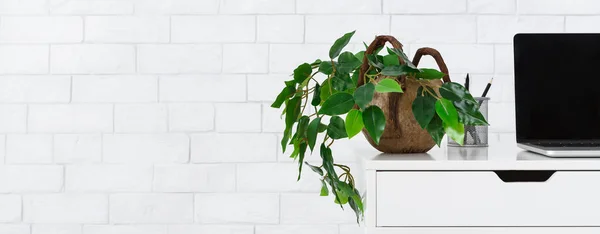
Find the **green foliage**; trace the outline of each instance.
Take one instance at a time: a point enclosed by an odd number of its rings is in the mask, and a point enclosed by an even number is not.
[[[352,95],[347,93],[337,93],[332,95],[324,102],[320,109],[318,113],[328,115],[339,115],[344,114],[350,111],[355,103]]]
[[[345,124],[345,128],[348,138],[350,139],[359,133],[364,127],[364,125],[361,111],[359,110],[353,109],[347,114]]]
[[[341,117],[337,116],[332,116],[329,123],[327,131],[327,136],[328,136],[332,139],[340,139],[348,137],[347,133],[346,133],[344,120]]]
[[[438,89],[424,80],[434,80],[442,78],[445,74],[434,69],[418,69],[401,49],[387,48],[388,55],[378,55],[384,47],[376,48],[373,54],[365,54],[365,50],[355,53],[342,51],[350,41],[355,32],[350,32],[335,41],[329,52],[329,58],[299,65],[293,72],[293,79],[284,82],[284,86],[270,107],[283,109],[282,115],[285,119],[285,128],[281,141],[281,146],[284,153],[289,145],[294,147],[289,156],[298,162],[298,180],[301,179],[303,167],[308,167],[321,178],[321,196],[333,196],[335,202],[341,206],[349,206],[355,213],[359,223],[364,213],[363,198],[357,188],[350,167],[342,164],[336,164],[330,146],[336,141],[356,136],[364,129],[368,136],[378,145],[385,129],[386,121],[383,111],[378,107],[371,104],[375,93],[403,92],[402,87],[398,82],[400,77],[417,80],[422,86],[417,92],[417,96],[412,105],[413,114],[420,126],[428,131],[434,141],[439,145],[445,134],[459,143],[463,141],[465,125],[487,125],[486,121],[478,110],[479,106],[470,93],[458,83],[446,83]],[[318,143],[320,147],[321,165],[312,165],[306,162],[306,150],[313,152]],[[369,67],[363,77],[358,76],[363,60],[368,62]],[[356,87],[360,80],[363,85]],[[328,117],[330,122],[324,123]]]
[[[330,59],[334,59],[335,58],[340,54],[343,49],[350,41],[355,32],[355,31],[347,33],[345,35],[340,38],[336,40],[332,47],[330,48],[329,55]]]
[[[403,93],[403,91],[400,85],[396,80],[388,78],[386,78],[381,80],[376,84],[375,89],[377,92],[382,93],[394,92]]]
[[[375,89],[375,85],[371,83],[367,83],[367,84],[357,88],[354,94],[355,103],[359,106],[360,109],[364,110],[370,102],[371,102],[374,95]]]
[[[377,106],[371,106],[366,108],[363,114],[363,120],[365,127],[371,138],[376,144],[379,144],[379,141],[384,131],[386,122],[384,112]]]

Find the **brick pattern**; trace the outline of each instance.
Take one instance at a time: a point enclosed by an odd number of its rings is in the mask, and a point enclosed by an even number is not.
[[[461,82],[466,73],[471,73],[473,90],[482,90],[489,78],[495,77],[490,106],[491,142],[514,139],[514,95],[512,37],[517,32],[596,32],[600,27],[600,4],[593,0],[535,0],[95,0],[0,0],[0,234],[287,234],[304,233],[327,234],[361,234],[363,229],[355,225],[352,213],[335,206],[330,198],[318,197],[320,185],[315,174],[306,169],[301,181],[296,183],[296,165],[281,150],[282,122],[279,111],[268,107],[298,63],[326,57],[331,43],[344,32],[358,30],[349,48],[358,51],[377,34],[392,34],[399,38],[410,55],[419,47],[435,47],[443,54],[454,81]],[[368,144],[362,137],[335,143],[336,161],[355,165],[351,147]],[[422,60],[422,67],[435,67],[432,58]],[[306,160],[319,162],[318,150]],[[357,166],[356,177],[362,177]]]

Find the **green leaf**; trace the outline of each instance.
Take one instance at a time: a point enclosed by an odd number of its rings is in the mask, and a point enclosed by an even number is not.
[[[361,51],[357,53],[356,52],[355,57],[360,61],[362,62],[364,58],[365,52],[366,51]]]
[[[379,144],[379,141],[383,133],[385,128],[386,122],[385,116],[382,110],[377,106],[372,106],[367,107],[362,115],[364,124],[366,129],[370,136],[376,144]]]
[[[436,115],[435,114],[431,121],[427,126],[427,130],[432,137],[432,138],[436,143],[439,147],[441,144],[441,142],[445,133],[442,120]]]
[[[348,196],[345,195],[338,190],[337,189],[336,199],[333,201],[337,204],[344,205],[348,203]]]
[[[414,73],[419,71],[418,70],[411,68],[406,65],[389,65],[391,66],[387,66],[382,69],[381,74],[385,76],[397,76],[406,75],[410,73]]]
[[[320,94],[321,104],[327,100],[331,95],[336,93],[339,92],[331,87],[331,78],[323,82],[321,87]],[[332,92],[333,90],[333,94]]]
[[[362,199],[358,193],[359,192],[355,192],[355,194],[351,196],[348,202],[349,205],[353,210],[355,212],[356,218],[357,223],[360,223],[361,218],[362,219],[364,212],[363,204]]]
[[[345,130],[345,125],[344,121],[341,117],[337,116],[332,116],[329,123],[327,131],[327,135],[333,139],[339,139],[348,137]]]
[[[310,169],[321,176],[325,175],[324,174],[321,168],[316,166],[314,166],[310,164],[307,162],[305,162],[305,165],[309,166]]]
[[[307,148],[307,144],[304,142],[299,144],[299,158],[298,156],[299,169],[298,167],[299,171],[297,181],[298,181],[301,179],[302,169],[304,163],[305,153]]]
[[[308,125],[310,120],[311,119],[307,116],[302,116],[298,121],[296,133],[298,138],[302,139],[306,137]]]
[[[349,52],[345,52],[341,54],[340,53],[338,60],[338,65],[336,68],[336,73],[338,73],[349,74],[361,65],[361,61],[357,58],[355,57],[353,53]]]
[[[426,79],[431,80],[440,79],[447,75],[435,69],[423,68],[422,67],[421,72],[420,72],[416,74],[416,78],[422,79]]]
[[[398,61],[398,56],[394,54],[388,54],[390,55],[385,55],[383,58],[383,63],[386,67],[389,66],[395,65],[399,66],[400,64],[399,59]]]
[[[381,69],[382,69],[386,66],[383,63],[383,56],[381,56],[373,54],[370,54],[366,55],[368,59],[369,64],[374,67]]]
[[[321,180],[322,184],[322,187],[320,192],[320,196],[329,196],[329,192],[326,182],[323,180]]]
[[[349,90],[347,89],[353,88],[353,84],[349,74],[343,73],[338,73],[336,72],[334,76],[331,79],[332,83],[332,87],[336,90],[341,91]]]
[[[320,93],[321,87],[318,83],[314,85],[313,97],[311,103],[312,106],[318,106],[321,102]]]
[[[361,111],[354,109],[347,114],[345,123],[346,125],[345,127],[348,138],[351,138],[360,133],[364,126],[362,115]]]
[[[434,116],[436,112],[435,107],[436,99],[430,95],[421,96],[419,90],[415,99],[413,102],[412,107],[413,114],[415,118],[419,124],[423,129],[426,129],[428,124],[430,123]]]
[[[390,50],[404,61],[407,66],[414,69],[418,69],[411,61],[408,57],[402,50],[394,48],[391,48]]]
[[[381,80],[376,84],[375,89],[376,92],[383,93],[394,92],[403,93],[403,91],[400,85],[396,80],[388,78],[386,78]]]
[[[321,118],[322,117],[318,117],[314,119],[313,119],[308,126],[307,130],[307,134],[308,144],[311,151],[313,151],[314,147],[315,146],[318,133],[318,128],[320,124]]]
[[[321,65],[319,64],[323,61],[319,59],[316,59],[313,63],[309,64],[312,66],[316,66]]]
[[[328,126],[329,125],[322,124],[320,123],[317,130],[318,130],[319,133],[325,132],[327,130]]]
[[[299,97],[294,97],[287,102],[286,107],[286,114],[285,119],[286,127],[284,131],[284,136],[282,139],[282,146],[283,152],[285,152],[286,146],[288,141],[291,134],[291,129],[293,125],[298,119],[300,112],[301,98]]]
[[[271,107],[276,108],[280,108],[283,103],[296,92],[296,90],[295,86],[286,86],[280,93],[277,97],[276,99],[271,106]]]
[[[365,109],[368,104],[372,101],[374,95],[375,89],[375,85],[369,82],[360,87],[358,87],[354,93],[354,99],[356,104],[363,110]]]
[[[465,88],[460,84],[453,82],[447,82],[449,83],[444,83],[439,89],[439,91],[442,97],[451,101],[457,101],[466,100],[474,102],[476,102],[472,96],[466,88]]]
[[[333,45],[330,49],[329,53],[329,57],[332,59],[336,58],[341,52],[343,49],[350,41],[355,32],[356,31],[352,31],[352,32],[347,33],[338,39],[337,39]]]
[[[339,115],[344,114],[351,110],[354,104],[353,95],[346,93],[335,93],[324,102],[321,108],[318,112],[319,114],[332,115]]]
[[[310,64],[306,63],[304,63],[300,65],[294,70],[294,81],[299,84],[302,84],[305,80],[309,78],[312,72],[312,68]]]
[[[359,73],[359,70],[356,70],[352,75],[351,79],[352,79],[353,86],[356,87],[358,83],[359,75],[360,71]]]
[[[450,138],[456,142],[460,145],[463,145],[464,141],[464,126],[461,122],[455,125],[451,125],[444,123],[444,130],[448,136]]]
[[[440,118],[441,118],[445,125],[454,126],[458,125],[458,113],[452,102],[446,99],[443,98],[438,100],[437,101],[435,105],[436,112]]]
[[[332,74],[333,70],[333,69],[332,62],[328,61],[325,61],[320,64],[318,71],[324,74],[328,75]],[[337,64],[333,64],[333,65],[337,66]]]
[[[466,100],[459,101],[455,101],[454,104],[458,112],[459,117],[459,121],[464,124],[469,126],[473,126],[488,125],[488,124],[484,117],[478,108],[478,104],[474,102]]]
[[[337,174],[334,167],[334,161],[331,153],[331,149],[328,147],[323,143],[320,148],[320,154],[323,162],[322,167],[326,170],[327,174],[325,178],[327,182],[328,181],[332,191],[336,197],[336,201],[340,202],[339,201],[339,197],[337,194],[337,189],[336,185],[339,181]]]

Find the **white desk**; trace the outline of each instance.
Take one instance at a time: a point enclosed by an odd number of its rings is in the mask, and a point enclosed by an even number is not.
[[[395,155],[391,154],[380,154],[366,161],[367,189],[366,220],[368,234],[416,233],[414,234],[506,234],[510,233],[545,234],[600,234],[600,159],[553,159],[518,149],[514,143],[481,148],[465,148],[449,147],[435,148],[427,154]]]

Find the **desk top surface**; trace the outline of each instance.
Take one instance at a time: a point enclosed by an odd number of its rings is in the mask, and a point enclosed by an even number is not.
[[[600,171],[600,158],[552,158],[523,150],[517,147],[516,143],[511,142],[492,145],[488,147],[454,147],[443,144],[442,147],[435,147],[427,153],[419,154],[386,154],[382,153],[368,157],[364,163],[367,170],[380,170],[384,171],[395,170],[404,170],[408,171],[421,170],[451,170],[462,171],[485,170],[596,170]]]

